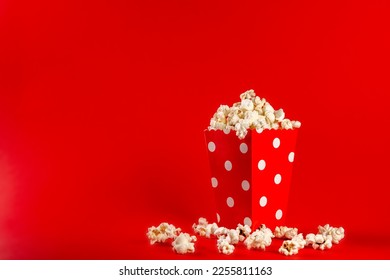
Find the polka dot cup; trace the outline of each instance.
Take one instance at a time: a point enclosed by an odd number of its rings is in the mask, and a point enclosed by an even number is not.
[[[245,139],[240,140],[233,131],[229,132],[223,131],[205,131],[206,145],[208,153],[211,172],[210,187],[215,195],[217,213],[216,218],[221,226],[235,228],[238,223],[246,224],[255,228],[262,224],[272,227],[285,224],[290,186],[295,155],[295,148],[298,130],[268,130],[258,133],[254,130],[250,131]]]

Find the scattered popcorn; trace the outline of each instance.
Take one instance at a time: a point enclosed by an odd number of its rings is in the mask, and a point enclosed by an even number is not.
[[[281,244],[283,245],[279,248],[279,252],[282,254],[286,255],[286,256],[298,254],[298,249],[299,251],[297,244],[291,240],[286,240]]]
[[[252,233],[245,239],[244,243],[247,247],[249,249],[253,249],[251,248],[265,250],[265,248],[271,245],[272,241],[272,239],[274,236],[271,230],[262,225],[261,227]]]
[[[319,234],[312,234],[312,233],[306,235],[306,244],[307,246],[312,245],[313,248],[322,250],[329,249],[332,247],[332,239],[331,235],[323,236],[325,235]]]
[[[227,233],[227,237],[226,237],[230,244],[236,244],[240,241],[239,238],[239,230],[233,229],[229,229]]]
[[[214,235],[218,238],[223,235],[227,235],[229,230],[227,228],[223,227],[221,227],[217,228],[214,232]]]
[[[251,232],[251,228],[247,225],[238,224],[237,228],[235,229],[239,231],[239,241],[243,241],[249,236]]]
[[[287,256],[290,255],[298,254],[299,249],[303,249],[305,247],[306,243],[305,239],[304,239],[302,234],[297,234],[299,235],[295,235],[291,240],[285,240],[282,245],[279,249],[279,252]]]
[[[344,230],[342,227],[338,228],[330,227],[328,223],[324,226],[319,226],[318,229],[318,233],[316,234],[312,234],[312,233],[307,235],[306,238],[307,245],[312,245],[313,248],[316,249],[318,248],[322,250],[326,249],[330,249],[332,246],[332,244],[337,244],[341,241],[340,240],[344,238]]]
[[[323,250],[332,248],[333,244],[338,244],[345,234],[343,227],[332,227],[328,224],[318,227],[318,234],[309,233],[304,239],[302,233],[298,234],[298,229],[284,226],[276,227],[274,233],[263,224],[252,233],[251,228],[247,225],[238,224],[236,229],[229,229],[225,227],[220,227],[215,223],[209,224],[205,218],[198,218],[198,224],[193,224],[194,231],[201,236],[209,238],[213,235],[217,237],[217,247],[219,252],[228,255],[232,254],[235,249],[234,245],[243,241],[248,249],[260,249],[265,250],[272,242],[272,237],[289,239],[284,241],[278,251],[287,256],[298,254],[298,251],[306,246],[311,246],[315,249]],[[196,236],[191,236],[187,233],[181,233],[181,229],[165,222],[156,227],[153,226],[148,229],[147,236],[152,244],[159,242],[164,242],[168,239],[173,239],[175,240],[171,243],[174,251],[180,254],[195,253],[195,246]],[[263,102],[267,103],[260,99],[256,99],[255,102]],[[269,106],[265,106],[267,110],[271,110]]]
[[[299,128],[302,124],[298,121],[293,121],[286,119],[283,109],[275,110],[270,103],[269,103],[263,98],[258,97],[253,90],[248,90],[240,95],[241,101],[233,104],[232,107],[225,105],[221,105],[210,121],[209,130],[223,130],[228,131],[232,130],[236,131],[236,135],[241,139],[245,138],[249,129],[255,129],[259,134],[265,129],[290,129]]]
[[[327,236],[329,235],[332,236],[332,243],[337,244],[339,244],[339,241],[344,238],[344,230],[342,227],[338,228],[336,228],[329,226],[329,224],[324,225],[326,226],[320,226],[318,227],[319,233],[320,233]]]
[[[174,225],[166,223],[162,223],[157,227],[151,226],[153,227],[148,228],[147,237],[149,238],[150,242],[152,245],[157,242],[159,243],[163,243],[164,242],[168,239],[177,237],[177,235],[181,232],[181,228],[176,228]]]
[[[199,218],[198,223],[199,224],[193,224],[193,226],[192,226],[195,233],[201,235],[199,236],[204,236],[208,238],[210,238],[214,233],[218,226],[216,223],[210,224],[208,222],[205,218]]]
[[[297,236],[298,232],[298,229],[296,228],[289,228],[285,226],[278,227],[278,225],[275,229],[274,234],[276,238],[284,238],[291,239],[296,236]]]
[[[299,249],[303,249],[304,248],[306,244],[306,240],[304,238],[302,233],[301,233],[297,235],[292,238],[291,241],[296,242],[296,245],[297,243]]]
[[[266,234],[271,236],[272,238],[275,237],[273,234],[272,230],[266,227],[267,226],[263,224],[257,229],[263,231],[266,233]]]
[[[229,241],[228,237],[222,236],[220,236],[217,241],[217,247],[219,252],[224,254],[228,255],[232,254],[235,248]]]
[[[195,252],[194,242],[197,240],[195,236],[191,236],[187,233],[180,233],[180,235],[172,242],[173,250],[180,254],[193,253]]]
[[[215,231],[218,229],[218,225],[215,223],[211,223],[213,224],[208,224],[206,228],[206,235],[204,235],[208,238],[212,237],[211,236],[211,235],[215,235]]]
[[[238,229],[228,229],[224,227],[219,227],[221,228],[216,229],[214,233],[218,238],[217,245],[219,252],[225,254],[231,254],[234,250],[235,248],[233,244],[238,244],[240,240],[240,230]]]
[[[299,249],[301,249],[305,248],[306,242],[301,232],[300,234],[296,235],[290,240],[285,240],[282,245],[279,249],[279,253],[289,256],[298,254]]]

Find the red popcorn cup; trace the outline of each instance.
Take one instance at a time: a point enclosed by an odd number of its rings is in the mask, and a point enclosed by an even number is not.
[[[226,132],[219,130],[206,130],[205,135],[211,172],[211,184],[215,196],[218,225],[235,229],[238,223],[250,225],[253,229],[263,224],[271,228],[285,224],[294,157],[298,129],[293,130],[264,130],[261,134],[251,129],[244,139],[240,139],[235,135],[235,131]]]

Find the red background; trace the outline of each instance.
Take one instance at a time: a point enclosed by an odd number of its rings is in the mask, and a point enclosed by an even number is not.
[[[298,141],[289,210],[289,224],[306,233],[315,231],[318,225],[328,223],[346,228],[346,238],[331,250],[323,252],[306,249],[294,258],[318,259],[387,259],[386,251],[390,250],[389,199],[389,174],[390,142],[388,130],[389,87],[389,5],[387,1],[239,1],[124,1],[44,1],[2,0],[0,4],[0,259],[59,259],[286,258],[276,252],[278,241],[273,242],[274,249],[264,252],[250,252],[241,247],[230,257],[216,253],[215,240],[199,240],[195,255],[180,256],[173,253],[168,245],[150,246],[145,236],[147,228],[166,220],[188,231],[200,215],[214,220],[208,165],[203,133],[217,106],[237,101],[241,92],[251,88],[278,108],[282,107],[290,118],[303,122]]]

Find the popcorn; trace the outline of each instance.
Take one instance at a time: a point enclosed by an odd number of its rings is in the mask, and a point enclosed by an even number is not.
[[[274,233],[274,234],[276,238],[284,238],[291,239],[298,235],[298,229],[296,228],[289,228],[285,226],[280,226],[282,227],[276,227]]]
[[[265,129],[290,129],[299,128],[302,124],[298,121],[292,121],[288,119],[285,119],[285,114],[283,109],[275,110],[270,103],[256,95],[253,90],[248,90],[240,95],[241,101],[234,104],[230,107],[226,105],[221,105],[211,119],[210,122],[209,130],[234,130],[239,139],[243,139],[247,134],[249,129],[255,129],[259,134]]]
[[[266,227],[267,226],[263,224],[257,229],[263,231],[266,233],[266,234],[271,236],[272,238],[276,236],[273,235],[272,229],[271,231],[270,229]]]
[[[289,256],[297,254],[299,250],[305,248],[305,246],[311,246],[315,249],[323,250],[332,248],[333,244],[338,244],[345,234],[343,227],[333,227],[328,224],[322,226],[318,226],[318,234],[308,233],[305,239],[302,233],[298,234],[298,229],[284,226],[277,226],[273,232],[263,224],[252,233],[251,228],[247,225],[238,224],[236,229],[229,229],[225,227],[220,227],[215,223],[209,224],[207,220],[202,217],[198,219],[198,224],[193,224],[194,231],[201,236],[209,238],[214,234],[217,238],[217,248],[219,252],[228,255],[232,254],[235,249],[235,244],[244,241],[244,245],[249,249],[260,249],[265,250],[272,242],[272,238],[286,238],[289,240],[284,240],[281,247],[278,249],[279,253]],[[148,229],[147,236],[152,244],[159,242],[164,242],[169,238],[174,239],[172,243],[172,250],[179,254],[194,253],[195,249],[196,236],[192,236],[187,233],[181,233],[181,229],[174,226],[163,221],[157,228],[153,226]]]
[[[240,98],[241,100],[250,99],[250,100],[255,97],[256,97],[256,95],[253,89],[249,90],[241,94],[240,93]]]
[[[263,110],[266,114],[267,112],[270,113],[274,113],[275,110],[274,109],[270,103],[266,102],[265,103],[263,106]]]
[[[284,109],[280,109],[274,112],[275,118],[278,122],[282,121],[285,117],[285,114],[283,110]]]
[[[304,248],[306,244],[306,240],[304,238],[302,233],[301,233],[297,235],[292,238],[291,241],[295,242],[297,245],[299,249],[303,249]]]
[[[323,234],[324,235],[331,235],[332,237],[332,243],[337,244],[339,244],[339,241],[344,238],[344,230],[342,227],[338,228],[335,228],[328,225],[330,224],[326,224],[324,227],[320,226],[318,227],[319,233]]]
[[[187,233],[180,233],[180,235],[172,242],[173,250],[180,254],[193,253],[195,252],[194,242],[197,240],[195,236],[191,236]]]
[[[227,237],[226,237],[228,240],[230,244],[236,244],[240,241],[239,234],[239,230],[233,229],[229,229],[227,233]]]
[[[192,226],[195,233],[201,235],[199,236],[204,236],[208,238],[210,238],[218,227],[219,226],[215,223],[211,224],[210,225],[206,219],[201,217],[198,221],[198,224],[195,224],[194,222],[193,226]]]
[[[306,244],[307,246],[312,245],[313,248],[322,250],[329,249],[332,247],[332,239],[331,235],[324,236],[323,234],[312,234],[312,233],[306,235]]]
[[[235,229],[239,231],[239,241],[243,241],[249,236],[251,232],[251,228],[247,225],[238,224],[237,228]]]
[[[230,255],[228,254],[234,253],[233,252],[235,248],[233,244],[238,244],[240,240],[241,242],[242,240],[240,235],[240,231],[237,227],[237,229],[228,229],[224,227],[219,227],[219,228],[215,230],[214,235],[218,236],[217,247],[219,252],[225,254]]]
[[[330,227],[328,223],[324,226],[319,226],[318,229],[319,232],[316,234],[312,234],[312,233],[307,235],[306,238],[307,245],[312,245],[313,248],[316,249],[318,248],[322,250],[326,249],[330,249],[332,246],[332,244],[339,244],[340,240],[344,238],[344,230],[342,227],[338,228]]]
[[[223,227],[221,227],[217,228],[214,232],[214,235],[219,238],[219,237],[223,235],[227,235],[229,230],[227,228]]]
[[[301,126],[301,122],[299,121],[292,121],[293,128],[300,128]]]
[[[168,239],[177,237],[177,235],[181,232],[181,228],[176,228],[174,225],[166,223],[162,223],[157,227],[151,226],[153,227],[148,228],[147,237],[149,238],[150,242],[152,245],[157,242],[159,243],[163,243],[164,242]]]
[[[218,239],[217,243],[217,247],[219,252],[224,254],[229,255],[233,253],[235,248],[229,241],[228,237],[222,236]]]
[[[254,106],[253,102],[249,99],[245,99],[241,101],[241,104],[240,109],[248,111],[253,111],[254,107]]]
[[[282,245],[279,249],[279,252],[287,256],[289,255],[293,255],[298,253],[299,249],[303,249],[305,247],[306,243],[305,239],[304,239],[302,234],[299,234],[295,236],[290,240],[285,240]]]
[[[216,230],[218,229],[218,225],[215,223],[211,224],[208,224],[206,228],[206,232],[205,236],[208,238],[210,238],[212,234],[213,235],[214,235]]]
[[[247,247],[248,249],[252,249],[252,248],[265,250],[265,248],[271,245],[272,241],[272,239],[274,236],[271,230],[267,228],[263,225],[260,229],[258,229],[252,233],[245,239],[244,243]]]
[[[268,124],[271,125],[275,122],[276,119],[273,111],[265,111],[265,116]]]
[[[282,128],[285,129],[293,129],[293,125],[291,121],[288,119],[284,119],[281,123]]]

